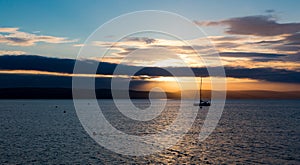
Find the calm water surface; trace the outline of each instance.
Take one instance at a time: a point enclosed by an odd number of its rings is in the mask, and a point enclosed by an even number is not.
[[[300,101],[283,100],[279,101],[273,100],[266,101],[248,100],[231,100],[227,101],[222,117],[217,127],[214,131],[204,142],[196,141],[204,119],[207,112],[206,108],[200,110],[193,126],[183,139],[174,146],[159,153],[143,157],[125,156],[111,152],[100,146],[90,138],[81,125],[75,111],[72,100],[0,100],[0,164],[105,164],[130,164],[134,163],[147,164],[260,164],[300,164]],[[166,110],[160,116],[153,120],[148,122],[143,122],[131,121],[127,119],[115,110],[111,100],[103,100],[101,103],[105,115],[112,125],[121,130],[127,133],[141,136],[146,133],[154,133],[158,132],[171,123],[176,116],[180,102],[175,100],[168,101]],[[148,100],[134,100],[135,105],[141,107],[148,107]]]

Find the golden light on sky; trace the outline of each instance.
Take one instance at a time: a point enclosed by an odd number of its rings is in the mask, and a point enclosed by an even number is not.
[[[226,78],[227,90],[231,91],[250,90],[260,90],[283,91],[296,91],[300,89],[300,84],[294,83],[295,84],[289,83],[277,83],[273,82],[261,81],[253,79],[243,78]],[[159,87],[163,89],[168,92],[177,92],[183,90],[199,90],[200,82],[200,78],[195,78],[197,79],[186,77],[179,78],[177,77],[176,79],[172,77],[156,77],[158,78],[154,78],[147,80],[147,81],[144,85],[140,86],[138,90],[144,90],[148,91],[152,89],[152,88]],[[211,83],[211,79],[208,77],[206,77],[202,79],[203,83],[202,86],[202,90],[212,90]],[[198,84],[197,85],[197,89],[193,88],[194,83]],[[185,89],[180,89],[180,83],[184,84],[181,86]],[[216,81],[218,81],[218,78],[216,78]],[[196,80],[196,82],[193,81]]]
[[[11,25],[7,24],[0,28],[0,56],[2,64],[0,71],[2,75],[8,74],[37,76],[41,75],[65,77],[95,77],[99,79],[112,78],[129,79],[140,82],[139,90],[150,90],[155,87],[159,87],[167,91],[194,90],[199,90],[199,78],[179,77],[175,80],[169,76],[164,77],[157,68],[178,67],[184,68],[199,69],[197,75],[202,75],[199,70],[211,67],[224,67],[227,74],[227,90],[261,90],[284,91],[299,91],[300,58],[299,43],[299,32],[300,23],[295,19],[280,18],[278,13],[274,12],[270,13],[262,13],[246,15],[241,13],[234,17],[226,12],[211,20],[207,18],[200,19],[198,14],[189,19],[202,29],[205,35],[194,36],[182,39],[169,33],[148,31],[132,33],[119,37],[117,33],[127,29],[122,28],[114,34],[102,34],[106,37],[96,39],[89,43],[85,41],[87,35],[80,32],[67,33],[70,29],[59,34],[66,34],[66,36],[55,35],[49,31],[35,30],[19,24]],[[103,68],[104,72],[95,75],[87,74],[72,74],[72,64],[75,60],[80,48],[84,48],[88,44],[92,51],[109,48],[104,54],[103,59],[98,50],[79,59],[83,62],[97,63],[101,62],[111,67]],[[151,71],[142,76],[127,75],[126,71],[135,67],[141,68],[148,67]],[[203,80],[202,90],[212,90],[211,79],[206,77]],[[115,65],[124,65],[124,74],[113,75],[113,69]],[[179,29],[185,34],[189,36],[189,31],[185,29]],[[213,81],[218,81],[218,77],[213,77]],[[56,64],[62,65],[56,68]],[[181,90],[178,84],[182,84]],[[81,34],[75,37],[74,34]]]
[[[1,70],[0,74],[17,74],[40,75],[63,76],[73,77],[71,76],[82,77],[109,78],[128,78],[138,81],[146,81],[143,85],[136,87],[136,90],[149,91],[153,88],[158,87],[162,89],[167,92],[177,92],[183,90],[199,90],[200,82],[200,77],[195,78],[187,77],[167,77],[169,76],[163,77],[148,77],[150,76],[145,77],[145,75],[139,76],[115,75],[114,76],[110,75],[103,75],[99,74],[95,75],[89,74],[74,74],[54,72],[41,71],[31,70]],[[227,90],[233,91],[244,90],[260,90],[283,91],[296,91],[300,89],[300,84],[294,83],[282,83],[262,81],[253,79],[243,78],[231,78],[226,78],[227,86]],[[211,90],[211,80],[209,77],[205,77],[201,80],[203,81],[202,88],[204,90]],[[218,81],[218,78],[214,78],[215,81]],[[195,83],[198,86],[195,89]]]

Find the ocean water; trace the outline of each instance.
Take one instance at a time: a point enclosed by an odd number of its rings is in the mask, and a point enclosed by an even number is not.
[[[300,164],[300,100],[227,100],[226,105],[218,125],[211,135],[205,141],[199,141],[198,136],[207,112],[207,108],[200,109],[192,127],[182,140],[172,147],[157,153],[145,156],[128,156],[114,153],[97,144],[85,131],[80,122],[76,114],[72,100],[0,100],[0,164],[132,164],[136,163],[141,164],[254,164]],[[176,116],[180,102],[175,100],[169,100],[167,104],[167,110],[154,120],[147,122],[130,121],[123,117],[115,108],[111,100],[104,100],[100,102],[106,118],[109,120],[114,127],[126,133],[141,136],[145,133],[150,133],[154,134],[162,130],[173,121]],[[133,100],[136,106],[146,108],[150,103],[146,100]]]

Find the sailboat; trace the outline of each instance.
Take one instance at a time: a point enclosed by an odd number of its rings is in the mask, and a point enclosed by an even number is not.
[[[200,89],[200,99],[199,103],[194,103],[194,106],[200,106],[198,107],[202,108],[202,106],[210,106],[211,105],[209,101],[206,101],[202,100],[202,78],[201,76]]]

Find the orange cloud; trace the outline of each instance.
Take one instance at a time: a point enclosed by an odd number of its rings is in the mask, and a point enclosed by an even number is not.
[[[4,50],[0,50],[0,55],[19,55],[26,54],[26,52],[22,51],[18,51]]]
[[[55,44],[60,43],[70,43],[79,41],[77,39],[73,40],[70,40],[64,37],[60,37],[45,35],[38,35],[30,33],[19,31],[19,28],[0,28],[0,43],[3,43],[7,45],[18,46],[30,46],[34,45],[38,42],[53,43]],[[4,34],[7,33],[9,34]]]

